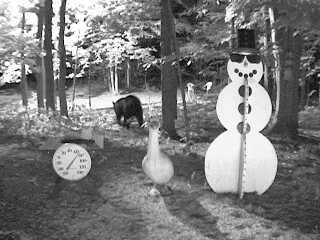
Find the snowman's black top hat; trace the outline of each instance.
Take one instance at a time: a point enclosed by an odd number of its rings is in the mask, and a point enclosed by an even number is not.
[[[246,54],[244,55],[251,54],[259,54],[259,51],[256,49],[255,32],[253,29],[238,29],[237,32],[238,45],[237,48],[233,49],[232,52],[233,53]]]

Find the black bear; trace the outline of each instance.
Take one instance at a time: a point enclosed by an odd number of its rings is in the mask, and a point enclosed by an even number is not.
[[[121,121],[122,116],[124,118],[123,122],[123,126],[125,126],[129,129],[129,123],[127,123],[127,120],[132,117],[135,116],[140,126],[143,124],[143,112],[140,101],[137,97],[132,95],[128,95],[128,96],[119,99],[115,102],[113,102],[113,105],[117,120],[118,124],[122,126]]]

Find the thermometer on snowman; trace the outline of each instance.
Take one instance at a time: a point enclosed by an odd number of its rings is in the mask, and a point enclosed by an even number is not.
[[[249,130],[249,126],[250,127],[247,123],[247,115],[249,112],[249,106],[248,102],[249,92],[248,78],[248,74],[244,74],[244,86],[243,107],[244,105],[243,113],[243,117],[242,126],[241,125],[239,126],[243,128],[241,130],[240,128],[241,136],[241,150],[240,155],[239,170],[238,189],[239,197],[242,198],[244,193],[244,189],[243,189],[245,178],[245,174],[246,168],[245,170],[246,164],[246,135]],[[246,61],[245,64],[247,64]]]

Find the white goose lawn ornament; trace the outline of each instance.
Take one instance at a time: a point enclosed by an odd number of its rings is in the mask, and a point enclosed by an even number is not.
[[[206,83],[203,88],[205,89],[207,94],[208,94],[208,93],[212,87],[213,83],[210,81]]]
[[[158,195],[161,193],[155,188],[157,184],[158,185],[164,185],[168,188],[166,185],[174,175],[174,169],[173,164],[169,157],[165,153],[160,150],[159,141],[159,129],[160,125],[158,121],[154,121],[149,123],[149,131],[148,148],[147,153],[142,162],[142,166],[143,170],[147,176],[151,179],[154,185],[150,192],[150,195]]]

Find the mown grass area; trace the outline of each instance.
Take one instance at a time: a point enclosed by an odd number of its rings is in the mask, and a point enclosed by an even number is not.
[[[320,146],[317,142],[304,139],[289,139],[273,135],[268,136],[274,145],[278,156],[278,169],[275,181],[267,192],[260,196],[246,193],[242,201],[234,194],[215,194],[207,184],[204,172],[204,156],[209,145],[224,130],[218,120],[215,112],[216,92],[208,95],[199,95],[196,103],[188,103],[191,131],[191,145],[170,140],[163,134],[160,140],[162,149],[170,155],[175,167],[175,175],[170,184],[173,191],[172,195],[155,198],[148,195],[152,183],[141,170],[141,162],[147,150],[148,129],[140,129],[134,121],[130,130],[117,126],[112,108],[99,110],[79,108],[73,116],[74,122],[65,121],[62,126],[58,116],[46,117],[45,113],[40,120],[36,120],[37,112],[30,113],[32,124],[24,127],[25,114],[14,109],[1,108],[0,161],[0,236],[14,232],[24,239],[256,239],[319,239],[320,205]],[[89,125],[92,120],[105,135],[105,144],[102,150],[89,150],[93,160],[93,166],[88,176],[80,182],[59,181],[52,168],[51,162],[53,151],[40,151],[39,146],[50,136],[66,134],[71,128]],[[310,109],[300,113],[301,128],[317,132],[318,109]],[[177,128],[180,135],[184,136],[184,128],[181,105],[179,105]],[[152,106],[154,113],[161,114],[159,101]],[[24,136],[18,134],[18,129],[24,129]],[[143,107],[146,115],[148,111],[148,103]],[[28,136],[28,128],[34,131]]]

